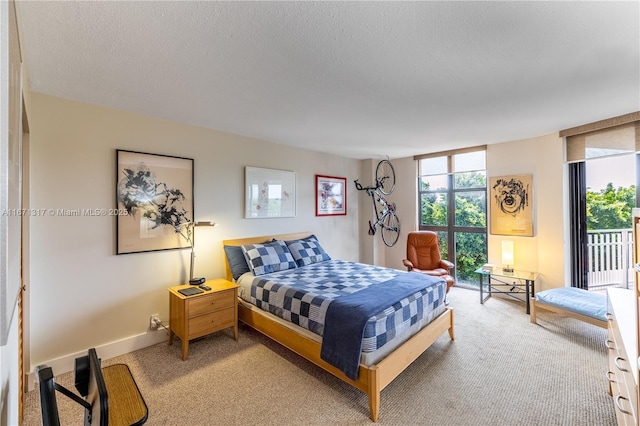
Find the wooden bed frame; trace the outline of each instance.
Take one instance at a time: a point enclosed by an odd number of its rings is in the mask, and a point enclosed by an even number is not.
[[[389,384],[447,330],[451,339],[454,340],[453,311],[450,307],[421,330],[375,365],[367,366],[360,364],[358,377],[355,381],[347,377],[342,371],[322,360],[320,356],[321,344],[278,323],[254,310],[250,310],[239,303],[238,307],[239,319],[246,324],[342,380],[368,394],[370,417],[374,422],[378,422],[380,405],[380,392]],[[303,238],[309,236],[310,232],[297,233],[227,240],[223,240],[223,245],[236,246],[269,242],[273,239],[292,240]],[[225,255],[227,279],[231,281],[232,276],[228,261]]]

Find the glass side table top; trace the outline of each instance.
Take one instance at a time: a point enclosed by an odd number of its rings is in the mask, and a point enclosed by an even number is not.
[[[524,280],[535,281],[539,274],[535,272],[524,271],[516,269],[512,272],[505,272],[502,268],[498,267],[493,267],[492,271],[484,271],[481,266],[474,272],[486,276],[491,275],[495,276],[504,277],[515,278]]]

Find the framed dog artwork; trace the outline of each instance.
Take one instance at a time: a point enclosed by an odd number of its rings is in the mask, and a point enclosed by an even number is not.
[[[516,175],[512,176],[490,177],[490,233],[496,235],[525,236],[533,236],[533,208],[532,175]]]

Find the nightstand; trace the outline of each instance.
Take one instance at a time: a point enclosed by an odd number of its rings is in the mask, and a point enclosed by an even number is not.
[[[205,284],[212,289],[189,297],[182,294],[178,290],[198,286],[183,285],[168,288],[170,295],[170,310],[169,345],[173,344],[174,334],[182,340],[182,360],[186,360],[188,356],[188,346],[190,340],[207,335],[226,328],[234,327],[234,340],[238,341],[238,324],[237,291],[238,285],[224,279],[207,280]]]

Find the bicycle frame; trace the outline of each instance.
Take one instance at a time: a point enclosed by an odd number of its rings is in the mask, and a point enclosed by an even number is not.
[[[400,231],[400,223],[396,214],[396,207],[395,203],[389,202],[383,197],[392,192],[395,185],[395,173],[392,166],[388,160],[382,160],[376,168],[376,175],[375,186],[370,186],[364,187],[356,179],[354,182],[357,190],[364,190],[371,197],[373,205],[375,221],[369,221],[369,235],[375,235],[377,226],[380,226],[382,234],[382,240],[387,246],[391,247],[397,242]],[[385,189],[385,183],[391,183],[390,187]],[[378,203],[382,206],[380,210],[378,207]]]
[[[377,224],[381,227],[385,226],[383,223],[383,219],[389,210],[395,211],[395,203],[389,203],[382,195],[379,191],[375,190],[367,190],[367,194],[371,196],[376,220],[374,223],[370,223],[370,235],[375,235],[375,228]],[[378,203],[382,205],[382,209],[378,211]]]
[[[363,187],[356,179],[354,182],[358,190],[365,190],[372,200],[374,210],[375,222],[369,221],[369,235],[375,235],[376,231],[376,226],[389,229],[391,231],[400,231],[396,228],[391,228],[384,223],[384,220],[386,216],[393,213],[395,216],[395,203],[387,201],[381,193],[379,189],[382,185],[382,183],[378,181],[376,187]],[[382,207],[380,210],[378,207],[378,202]]]

